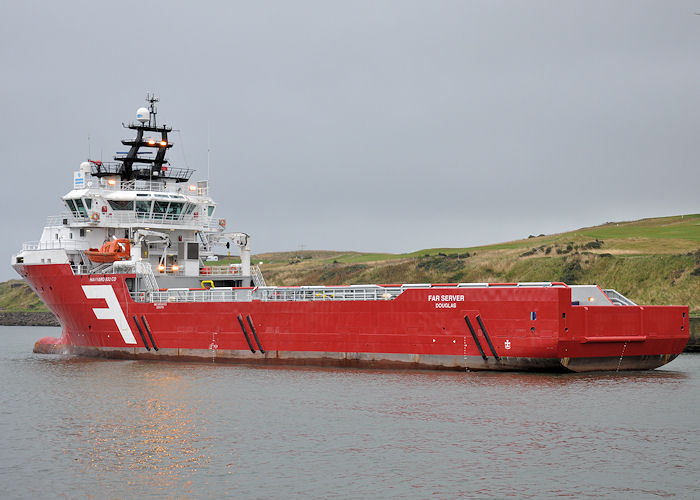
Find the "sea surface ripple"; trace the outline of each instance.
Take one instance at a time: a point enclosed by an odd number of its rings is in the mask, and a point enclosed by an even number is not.
[[[479,373],[267,367],[94,359],[32,354],[33,342],[41,336],[61,334],[59,329],[0,326],[0,381],[0,495],[4,498],[211,498],[224,496],[242,498],[508,498],[700,498],[700,418],[700,355],[684,354],[664,368],[649,372],[584,374]]]

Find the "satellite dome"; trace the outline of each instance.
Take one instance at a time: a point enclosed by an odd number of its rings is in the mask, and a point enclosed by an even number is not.
[[[91,167],[90,163],[86,161],[85,161],[80,164],[80,169],[83,170],[89,171]]]
[[[150,117],[150,114],[147,108],[143,107],[142,107],[137,110],[136,115],[138,121],[139,121],[143,124],[149,121]]]

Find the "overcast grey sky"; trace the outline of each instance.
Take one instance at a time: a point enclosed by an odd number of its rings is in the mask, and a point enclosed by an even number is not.
[[[148,90],[160,95],[159,118],[182,131],[174,136],[171,164],[199,169],[196,176],[206,178],[208,136],[211,143],[213,193],[229,229],[249,232],[254,252],[304,248],[400,252],[432,247],[463,247],[567,230],[608,221],[699,212],[700,58],[700,1],[351,1],[272,2],[5,1],[0,21],[1,167],[5,177],[2,260],[7,263],[24,241],[39,239],[46,216],[62,211],[58,198],[71,189],[72,173],[87,156],[89,134],[93,158],[109,160],[128,135],[120,123],[132,121]],[[0,267],[0,280],[15,276],[7,264]]]

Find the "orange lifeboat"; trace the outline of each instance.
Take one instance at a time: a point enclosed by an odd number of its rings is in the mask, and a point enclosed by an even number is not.
[[[104,243],[100,249],[92,248],[85,251],[86,256],[93,262],[98,263],[108,263],[120,260],[126,260],[130,258],[130,243],[128,239],[117,239]]]

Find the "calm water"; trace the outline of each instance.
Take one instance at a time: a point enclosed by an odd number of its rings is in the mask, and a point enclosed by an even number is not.
[[[700,355],[683,355],[662,370],[629,374],[563,375],[488,373],[448,373],[251,367],[84,359],[31,354],[33,343],[40,336],[59,335],[59,329],[0,327],[0,380],[0,495],[4,498],[131,498],[138,497],[193,498],[234,497],[358,498],[399,497],[420,498],[563,497],[654,498],[659,497],[700,498],[700,411]]]

